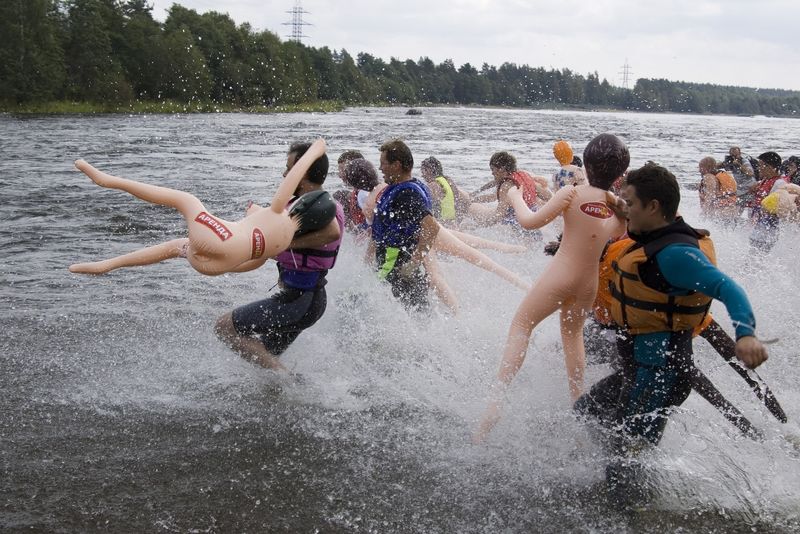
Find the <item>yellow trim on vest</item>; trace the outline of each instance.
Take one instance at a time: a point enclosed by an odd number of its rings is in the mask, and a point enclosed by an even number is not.
[[[395,266],[401,249],[394,247],[387,247],[385,254],[385,260],[380,269],[378,273],[379,279],[385,279]]]

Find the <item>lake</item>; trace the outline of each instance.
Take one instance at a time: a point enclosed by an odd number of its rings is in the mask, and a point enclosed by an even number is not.
[[[800,331],[792,320],[800,315],[798,228],[784,227],[779,243],[767,258],[748,257],[748,226],[727,230],[699,217],[697,162],[706,154],[721,158],[733,144],[754,156],[769,149],[788,157],[797,147],[800,122],[788,119],[619,113],[440,108],[423,108],[420,116],[406,116],[404,108],[352,108],[339,113],[166,115],[0,116],[0,217],[5,227],[0,264],[0,397],[4,413],[0,419],[0,528],[6,531],[269,532],[785,532],[800,529],[800,454],[796,448],[800,399]],[[273,261],[255,272],[206,278],[179,260],[92,277],[69,274],[68,264],[109,257],[186,234],[178,213],[95,185],[71,166],[79,157],[112,174],[193,192],[216,216],[239,219],[248,200],[267,201],[281,177],[289,142],[325,136],[333,162],[327,189],[341,188],[334,161],[344,149],[358,149],[377,165],[380,143],[395,137],[406,138],[418,163],[431,154],[441,159],[446,173],[469,191],[489,180],[488,160],[497,149],[516,154],[520,168],[549,177],[556,165],[550,147],[561,136],[579,152],[592,136],[607,130],[628,143],[634,168],[651,159],[672,169],[683,185],[681,211],[689,223],[712,230],[721,267],[746,289],[755,307],[760,337],[777,339],[759,372],[779,398],[790,420],[784,425],[772,418],[745,384],[703,340],[695,343],[696,363],[767,437],[760,444],[743,437],[712,407],[694,393],[671,419],[660,447],[645,458],[659,490],[650,510],[629,513],[608,508],[603,489],[606,457],[571,410],[556,317],[549,318],[536,330],[525,364],[511,388],[503,418],[485,445],[472,446],[468,438],[483,408],[521,291],[459,260],[442,265],[462,305],[456,318],[437,306],[428,317],[406,313],[362,261],[364,244],[347,236],[328,283],[328,309],[322,320],[298,338],[281,360],[304,380],[297,382],[250,365],[228,350],[212,333],[217,316],[270,293],[278,275]],[[494,260],[533,280],[549,261],[538,246],[521,255],[490,253]],[[587,385],[606,375],[610,368],[600,363],[587,368]],[[733,331],[724,307],[715,302],[712,311],[728,333]],[[502,229],[482,229],[479,235],[509,241]]]

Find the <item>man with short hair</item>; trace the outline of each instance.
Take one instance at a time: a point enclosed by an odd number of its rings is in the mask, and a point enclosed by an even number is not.
[[[340,204],[336,202],[336,214],[327,225],[318,230],[295,236],[288,249],[277,256],[280,292],[267,298],[235,309],[219,318],[215,330],[219,339],[244,358],[269,369],[286,370],[278,358],[298,336],[301,332],[316,323],[322,316],[326,308],[327,300],[325,289],[327,271],[334,266],[344,229],[344,214]],[[328,172],[328,158],[324,154],[312,164],[295,191],[295,197],[290,204],[300,201],[303,194],[321,191]],[[288,151],[285,175],[310,147],[310,143],[293,143]],[[248,210],[260,208],[252,203]]]
[[[759,180],[753,190],[751,205],[751,217],[754,225],[750,238],[751,249],[755,252],[766,253],[770,252],[779,239],[779,217],[763,208],[762,202],[767,196],[786,183],[779,171],[782,164],[782,158],[774,150],[760,154],[756,162]]]
[[[752,198],[753,187],[756,185],[755,173],[753,168],[747,158],[742,155],[740,147],[734,146],[729,148],[729,154],[725,157],[723,161],[718,163],[718,168],[723,169],[730,173],[733,177],[737,185],[736,193],[737,199],[737,204],[740,214]]]
[[[521,190],[525,203],[531,210],[535,210],[540,204],[540,199],[544,203],[552,197],[552,193],[549,189],[545,179],[531,176],[528,172],[518,170],[516,158],[511,154],[505,151],[495,152],[491,157],[489,164],[494,180],[495,193],[493,197],[497,202],[496,207],[486,206],[476,201],[470,205],[469,212],[476,220],[485,224],[492,224],[501,223],[510,225],[519,231],[520,235],[535,239],[541,239],[541,232],[537,230],[525,230],[519,225],[508,194],[511,189],[517,187]],[[483,197],[479,200],[488,200]]]
[[[734,224],[739,215],[736,199],[737,184],[731,174],[724,170],[718,168],[716,161],[713,157],[705,157],[697,164],[701,179],[699,190],[701,212],[707,217],[728,224]]]
[[[672,406],[682,405],[691,390],[692,350],[692,330],[704,320],[713,298],[723,302],[732,320],[736,334],[735,354],[748,368],[755,368],[767,359],[767,350],[755,335],[755,318],[749,301],[743,289],[715,266],[713,248],[707,233],[689,227],[677,213],[680,197],[679,185],[673,174],[663,167],[650,164],[628,173],[621,195],[622,201],[612,208],[628,217],[628,234],[635,242],[619,255],[610,287],[613,298],[611,312],[614,321],[626,334],[617,342],[622,364],[619,370],[597,383],[574,404],[577,412],[596,417],[610,428],[620,433],[623,440],[615,443],[618,453],[635,453],[643,444],[659,444]],[[617,473],[610,466],[606,477],[612,485],[618,483]]]
[[[429,279],[422,262],[432,247],[440,228],[432,213],[430,193],[425,184],[411,176],[414,162],[410,148],[402,141],[397,139],[383,144],[380,148],[380,170],[388,186],[383,190],[376,206],[372,226],[372,241],[379,277],[389,282],[394,296],[411,309],[423,310],[428,308]]]

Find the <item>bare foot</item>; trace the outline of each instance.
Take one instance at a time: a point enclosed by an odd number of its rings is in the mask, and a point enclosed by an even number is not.
[[[69,271],[78,274],[89,274],[98,275],[107,273],[110,270],[104,265],[105,261],[100,261],[96,262],[82,263],[74,264],[69,266]]]
[[[89,177],[95,183],[103,187],[112,187],[111,182],[113,177],[97,169],[84,160],[80,159],[75,161],[75,167]]]

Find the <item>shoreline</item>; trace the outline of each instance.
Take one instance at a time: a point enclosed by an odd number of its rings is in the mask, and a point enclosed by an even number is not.
[[[0,113],[15,115],[59,115],[102,114],[177,114],[245,113],[260,114],[291,113],[335,113],[350,108],[387,108],[391,107],[411,109],[450,108],[512,110],[599,112],[620,113],[632,112],[636,113],[701,116],[785,118],[796,119],[800,116],[790,114],[780,115],[756,115],[682,112],[626,109],[604,106],[535,105],[527,106],[513,106],[466,104],[424,103],[411,104],[407,103],[346,103],[338,101],[322,101],[298,104],[290,104],[274,106],[261,105],[257,106],[239,106],[209,102],[198,102],[184,103],[169,100],[156,102],[142,101],[122,104],[62,101],[12,105],[0,105]]]

